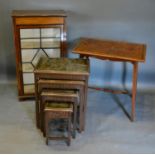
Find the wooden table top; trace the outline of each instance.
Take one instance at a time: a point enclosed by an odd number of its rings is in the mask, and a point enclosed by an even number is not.
[[[81,75],[89,75],[89,60],[87,59],[78,59],[62,58],[49,58],[51,59],[43,57],[39,60],[39,61],[35,69],[34,73],[42,73],[49,74],[47,73],[56,74],[54,73],[59,74],[70,74],[74,75],[72,74]]]
[[[95,57],[101,59],[115,60],[122,61],[130,61],[139,62],[143,62],[145,61],[146,53],[146,46],[145,44],[141,44],[124,42],[115,41],[105,40],[93,39],[85,38],[81,38],[73,50],[73,52],[79,54],[87,56]]]

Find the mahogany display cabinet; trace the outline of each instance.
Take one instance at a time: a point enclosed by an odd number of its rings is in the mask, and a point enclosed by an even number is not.
[[[42,10],[42,11],[37,10],[31,11],[33,10],[14,10],[12,13],[13,24],[14,28],[14,39],[16,54],[16,71],[18,90],[18,94],[19,100],[23,100],[31,98],[34,98],[35,94],[34,81],[34,69],[38,62],[41,56],[42,57],[52,58],[57,57],[66,57],[67,53],[66,40],[66,12],[62,10],[56,10],[46,11]]]

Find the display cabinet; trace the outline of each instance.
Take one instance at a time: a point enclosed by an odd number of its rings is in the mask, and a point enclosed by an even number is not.
[[[18,89],[18,95],[20,100],[26,99],[34,97],[35,90],[34,87],[34,72],[33,74],[34,69],[38,62],[41,56],[42,57],[52,58],[55,57],[65,57],[67,53],[66,46],[66,15],[65,11],[60,10],[48,11],[37,11],[39,10],[34,11],[30,11],[14,10],[12,13],[13,24],[14,28],[14,38],[16,53],[16,70]]]

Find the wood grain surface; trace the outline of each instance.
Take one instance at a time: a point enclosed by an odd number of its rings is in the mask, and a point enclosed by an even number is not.
[[[130,61],[143,62],[145,61],[146,51],[146,45],[144,44],[131,43],[118,41],[102,40],[97,39],[81,38],[73,50],[74,53],[77,53],[85,56],[89,56],[96,57],[102,59],[118,60],[125,61]]]

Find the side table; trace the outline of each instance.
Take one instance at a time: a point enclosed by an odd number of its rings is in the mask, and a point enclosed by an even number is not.
[[[144,44],[130,43],[126,42],[114,41],[97,39],[85,38],[81,38],[73,50],[74,53],[80,54],[81,57],[93,57],[104,60],[116,61],[123,62],[129,62],[133,64],[132,92],[131,97],[132,97],[131,110],[131,115],[130,117],[132,121],[134,121],[135,115],[135,106],[136,98],[137,84],[138,64],[139,62],[143,62],[145,61],[146,53],[146,45]],[[118,94],[119,93],[128,94],[128,92],[124,91],[120,91],[108,90],[108,92],[116,93]],[[99,89],[105,91],[106,89],[95,88],[95,89]]]
[[[80,102],[80,114],[83,119],[83,120],[80,124],[80,131],[83,131],[85,127],[85,121],[84,123],[85,117],[86,108],[87,98],[87,89],[88,85],[89,69],[89,59],[78,59],[60,58],[53,58],[49,59],[45,58],[41,58],[38,63],[36,67],[34,72],[35,76],[35,84],[36,102],[36,124],[39,129],[40,127],[40,111],[39,106],[40,108],[39,101],[38,81],[41,80],[57,80],[76,81],[83,81],[85,85],[84,88],[84,102]]]

